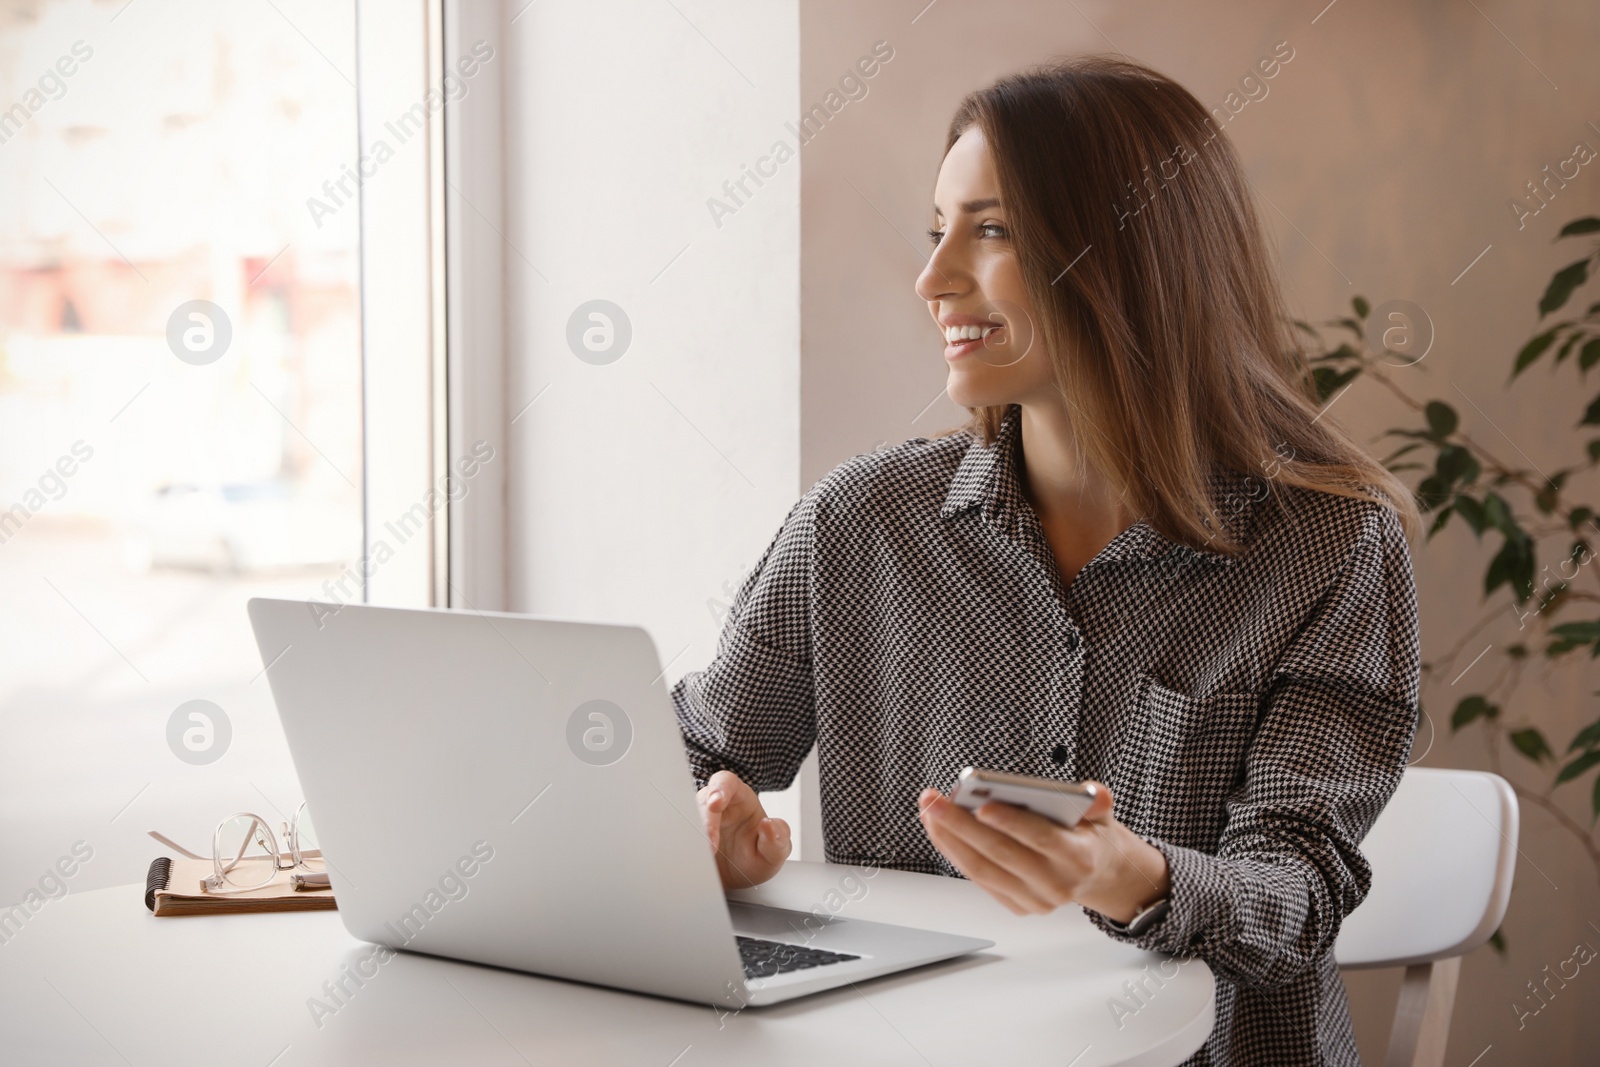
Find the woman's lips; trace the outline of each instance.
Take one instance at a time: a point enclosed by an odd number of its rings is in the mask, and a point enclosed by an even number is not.
[[[986,343],[993,339],[1000,343],[1004,342],[1004,326],[991,331],[983,337],[965,340],[954,343],[947,343],[944,352],[945,358],[949,361],[953,362],[971,354],[984,347]]]

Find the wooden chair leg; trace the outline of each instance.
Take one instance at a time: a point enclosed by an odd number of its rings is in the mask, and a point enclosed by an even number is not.
[[[1386,1067],[1442,1067],[1459,976],[1461,957],[1451,958],[1406,967],[1386,1060]]]

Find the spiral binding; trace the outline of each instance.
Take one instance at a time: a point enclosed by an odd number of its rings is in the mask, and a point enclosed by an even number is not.
[[[151,862],[147,875],[146,890],[144,899],[147,908],[153,913],[155,909],[155,900],[157,892],[166,889],[170,881],[172,861],[169,857],[159,857]]]

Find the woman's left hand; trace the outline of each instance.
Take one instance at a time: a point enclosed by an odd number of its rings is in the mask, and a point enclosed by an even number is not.
[[[921,820],[933,844],[967,878],[979,885],[1016,914],[1046,914],[1072,901],[1118,922],[1127,922],[1145,905],[1169,893],[1168,870],[1164,854],[1114,819],[1111,790],[1095,782],[1099,794],[1076,826],[1068,829],[1036,813],[1003,802],[989,801],[973,812],[959,806],[935,789],[925,789],[917,799]]]

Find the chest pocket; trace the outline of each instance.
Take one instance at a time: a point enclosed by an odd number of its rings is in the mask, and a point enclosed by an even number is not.
[[[1136,831],[1191,848],[1214,850],[1226,820],[1225,801],[1243,777],[1245,757],[1257,726],[1260,697],[1253,693],[1218,693],[1201,699],[1167,687],[1142,670],[1136,679],[1132,713],[1127,722],[1117,777],[1131,794],[1125,822]]]

